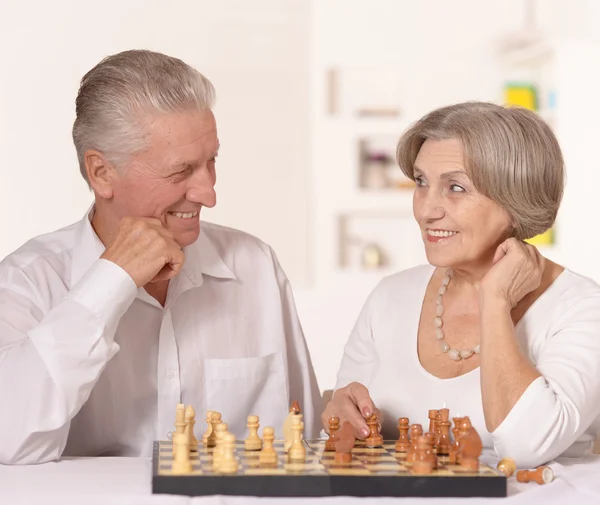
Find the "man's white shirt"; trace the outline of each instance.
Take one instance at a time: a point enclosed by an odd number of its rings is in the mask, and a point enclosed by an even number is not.
[[[130,276],[116,264],[100,258],[105,248],[91,226],[89,213],[79,223],[31,240],[0,263],[0,463],[36,463],[68,456],[120,455],[146,456],[151,453],[153,440],[166,440],[172,435],[176,403],[191,404],[197,412],[196,432],[202,434],[206,409],[220,412],[230,431],[240,438],[245,436],[247,415],[259,415],[261,426],[273,426],[279,434],[291,402],[298,399],[304,415],[305,437],[317,436],[319,430],[320,396],[307,347],[295,309],[291,288],[271,248],[256,238],[239,231],[203,222],[199,239],[186,249],[183,270],[170,283],[164,308],[142,288],[138,289]]]

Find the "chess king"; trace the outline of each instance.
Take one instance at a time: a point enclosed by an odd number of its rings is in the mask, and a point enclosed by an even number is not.
[[[258,414],[266,425],[281,426],[293,398],[302,403],[307,437],[317,435],[320,395],[288,282],[271,247],[247,233],[200,221],[201,210],[215,206],[216,159],[220,147],[213,108],[214,88],[206,78],[181,60],[151,51],[127,51],[105,58],[82,78],[77,99],[73,137],[81,173],[94,195],[94,203],[80,221],[55,232],[34,238],[0,262],[0,377],[1,429],[0,464],[27,464],[55,460],[61,456],[150,455],[153,440],[171,438],[174,407],[179,403],[192,404],[201,412],[213,407],[228,419],[230,433],[242,437],[249,412]]]
[[[474,102],[443,107],[424,116],[403,134],[396,149],[400,169],[415,182],[413,201],[414,217],[420,229],[428,263],[384,278],[369,296],[346,344],[333,396],[322,416],[324,427],[331,416],[351,422],[361,439],[369,435],[366,419],[375,412],[387,439],[395,438],[396,419],[405,417],[425,425],[428,408],[445,405],[454,413],[468,414],[486,449],[494,449],[499,457],[513,458],[519,467],[535,467],[561,455],[581,456],[591,451],[600,405],[600,286],[595,282],[543,257],[537,249],[525,241],[552,228],[563,196],[564,167],[561,149],[552,131],[533,111]],[[573,178],[574,192],[582,181]]]

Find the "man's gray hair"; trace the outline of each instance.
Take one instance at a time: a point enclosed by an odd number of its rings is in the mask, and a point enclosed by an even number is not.
[[[89,185],[85,164],[85,152],[92,148],[102,153],[111,164],[118,168],[131,155],[146,147],[146,119],[152,115],[197,109],[202,110],[212,109],[215,97],[214,87],[207,78],[181,60],[162,54],[145,50],[130,50],[106,57],[82,78],[76,101],[76,119],[73,126],[73,139],[77,153],[81,174]]]

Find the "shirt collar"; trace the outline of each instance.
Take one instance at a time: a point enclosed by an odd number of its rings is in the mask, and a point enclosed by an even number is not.
[[[202,227],[197,241],[183,249],[186,258],[181,272],[177,277],[185,276],[194,288],[202,285],[202,274],[218,278],[229,279],[238,279],[234,273],[225,262],[211,239],[207,235]],[[94,205],[92,205],[83,218],[77,225],[71,268],[71,286],[75,285],[84,275],[89,268],[98,260],[106,249],[90,223],[94,213]]]

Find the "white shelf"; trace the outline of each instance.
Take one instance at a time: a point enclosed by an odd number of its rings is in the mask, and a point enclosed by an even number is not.
[[[376,190],[368,191],[357,191],[357,193],[348,197],[342,197],[332,202],[332,207],[341,212],[368,212],[389,214],[391,212],[405,213],[406,212],[412,215],[412,191],[408,190]]]
[[[401,134],[412,124],[406,119],[401,117],[397,118],[385,118],[363,117],[344,115],[330,116],[325,118],[325,123],[329,129],[337,129],[349,132],[354,136],[369,135],[367,136],[380,135],[388,135],[397,136],[399,140]]]

